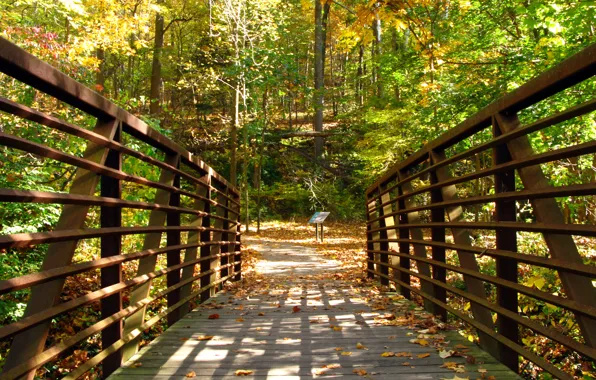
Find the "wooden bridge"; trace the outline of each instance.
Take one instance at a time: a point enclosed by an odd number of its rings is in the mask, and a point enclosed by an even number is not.
[[[0,189],[2,205],[62,204],[58,222],[51,231],[0,235],[1,255],[23,253],[43,247],[44,260],[40,271],[0,281],[0,293],[4,296],[26,289],[31,291],[23,318],[0,328],[0,340],[11,347],[1,372],[0,379],[44,377],[43,366],[75,353],[79,343],[94,339],[101,342],[99,350],[86,353],[67,378],[91,377],[152,378],[248,376],[274,378],[348,377],[434,379],[459,377],[516,378],[522,357],[560,379],[575,377],[525,347],[518,333],[527,328],[582,360],[596,361],[596,266],[584,264],[573,237],[596,237],[595,225],[566,223],[555,198],[596,195],[595,182],[555,187],[550,184],[539,165],[596,154],[596,140],[538,153],[533,151],[527,135],[574,118],[584,117],[596,109],[593,93],[588,100],[555,114],[528,121],[523,112],[576,86],[596,75],[596,46],[592,46],[502,98],[392,168],[366,191],[368,275],[396,288],[400,295],[387,293],[389,314],[370,307],[373,296],[356,295],[350,280],[331,281],[294,275],[282,294],[248,294],[241,299],[221,290],[226,281],[241,286],[239,192],[205,163],[134,116],[79,83],[7,41],[0,38],[0,71],[62,107],[64,118],[57,118],[0,96],[1,121],[11,119],[15,124],[33,122],[39,127],[39,135],[21,135],[18,127],[1,126],[0,141],[8,158],[49,160],[73,169],[72,182],[62,193],[34,190],[13,179],[13,188]],[[580,337],[574,337],[552,326],[521,316],[517,308],[520,295],[555,305],[576,316]],[[295,246],[272,247],[261,245],[269,269],[312,271],[332,264]],[[564,295],[518,283],[520,265],[544,267],[560,276]],[[445,321],[449,315],[477,328],[480,345],[490,356],[452,332],[439,335],[419,321]],[[516,238],[519,231],[542,233],[548,247],[548,257],[519,252]],[[470,222],[466,215],[466,206],[494,203],[494,222]],[[493,188],[489,195],[469,196],[458,191],[457,185],[488,178]],[[170,328],[139,353],[143,333],[165,320]],[[54,340],[51,321],[63,318],[73,323],[72,334]],[[516,201],[529,200],[536,222],[521,222],[516,215]],[[77,276],[83,272],[98,280],[84,292],[76,292]],[[96,247],[102,256],[90,261],[77,261],[76,254],[86,247]],[[77,142],[85,147],[79,155],[62,151],[57,141]],[[486,166],[464,171],[458,164],[482,155]],[[478,258],[494,260],[497,275],[479,271]],[[494,236],[494,246],[473,244],[473,232]],[[470,313],[452,306],[454,299],[469,300]],[[424,298],[424,312],[406,301],[416,295]],[[136,224],[135,214],[144,214],[150,222],[145,227]],[[272,283],[280,281],[274,273],[263,272]],[[474,353],[477,363],[466,362],[467,353]],[[460,275],[465,286],[454,285]],[[65,119],[81,121],[80,127]],[[25,154],[16,158],[8,151]],[[10,173],[14,178],[28,173]]]

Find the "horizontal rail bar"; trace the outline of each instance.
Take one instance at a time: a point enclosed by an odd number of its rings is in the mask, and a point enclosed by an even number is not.
[[[537,355],[529,351],[517,343],[510,340],[499,334],[495,334],[495,331],[489,328],[468,316],[451,307],[447,304],[398,279],[390,277],[375,271],[367,270],[367,271],[387,279],[413,292],[446,310],[453,315],[479,330],[492,337],[500,343],[502,343],[533,363],[542,368],[557,378],[567,380],[573,380],[574,378]]]
[[[75,369],[75,370],[63,378],[63,380],[74,379],[78,379],[79,378],[92,368],[99,364],[108,357],[108,356],[117,351],[125,344],[134,339],[142,332],[146,330],[170,313],[181,307],[188,302],[199,296],[203,292],[225,281],[234,276],[233,274],[221,278],[208,286],[203,287],[170,307],[163,312],[156,315],[142,325],[138,328],[130,332],[129,334],[105,349],[91,359]],[[234,262],[225,266],[237,265],[240,262]]]
[[[428,173],[434,172],[438,169],[499,145],[503,144],[519,137],[524,136],[578,116],[592,112],[596,110],[596,100],[590,100],[548,117],[539,120],[532,123],[496,137],[487,142],[477,145],[434,164],[426,168],[399,181],[395,184],[380,192],[379,196],[383,195],[394,190],[398,187]],[[381,203],[381,207],[391,202]],[[373,209],[371,212],[377,210]]]
[[[573,196],[587,196],[596,194],[596,183],[588,183],[584,184],[553,187],[538,189],[523,190],[480,196],[461,198],[456,200],[432,203],[425,205],[409,208],[390,213],[385,214],[381,217],[375,218],[370,220],[371,223],[382,219],[388,217],[420,211],[430,210],[438,208],[442,208],[458,206],[463,206],[501,201],[528,199],[528,200],[550,198]],[[392,199],[390,203],[394,203],[397,201]]]
[[[370,232],[374,232],[404,228],[424,228],[429,229],[435,227],[440,227],[452,229],[490,230],[496,230],[501,229],[522,231],[531,232],[535,232],[595,237],[596,235],[596,226],[592,225],[568,224],[527,223],[523,222],[446,222],[442,223],[428,223],[406,224],[387,227],[380,227],[375,229],[371,229]]]
[[[394,200],[402,200],[419,194],[424,193],[447,186],[465,182],[514,169],[522,168],[550,162],[562,159],[570,158],[588,154],[596,153],[596,141],[592,141],[565,148],[545,152],[541,154],[537,154],[521,160],[516,160],[477,171],[441,182],[420,188],[406,194],[394,198]],[[370,202],[381,198],[377,196],[369,199]]]
[[[239,233],[230,232],[228,230],[217,228],[194,226],[150,226],[146,227],[119,227],[73,230],[66,230],[32,233],[24,233],[0,236],[0,248],[25,248],[32,245],[72,240],[77,240],[93,238],[97,238],[114,234],[125,235],[156,233],[164,233],[170,231],[202,231],[223,232],[234,235],[238,235]]]
[[[492,276],[483,274],[479,272],[459,267],[434,260],[417,256],[410,255],[397,252],[387,254],[391,256],[402,257],[430,264],[467,276],[473,277],[496,285],[515,290],[520,293],[564,308],[596,319],[596,308],[592,306],[578,303],[572,300],[562,297],[553,295],[549,293],[536,289],[531,288],[517,283]],[[382,265],[387,266],[386,263]]]
[[[499,113],[516,112],[532,105],[591,77],[596,74],[596,43],[586,48],[552,68],[527,82],[513,91],[495,101],[441,136],[427,144],[421,149],[390,169],[366,190],[367,195],[396,175],[398,171],[419,163],[426,159],[433,150],[440,150],[456,143],[487,127],[491,124],[491,117]]]
[[[596,278],[596,266],[591,266],[582,264],[578,264],[566,262],[556,259],[537,256],[504,250],[493,249],[448,243],[429,241],[425,240],[405,239],[383,239],[378,242],[391,242],[415,244],[433,247],[439,247],[447,249],[474,253],[499,258],[513,259],[523,263],[534,265],[546,268],[565,271],[577,274]],[[369,250],[365,252],[374,253],[387,253],[391,251]]]
[[[223,267],[217,267],[181,282],[158,293],[151,298],[147,298],[135,304],[130,306],[82,331],[35,356],[18,366],[3,374],[0,379],[9,379],[16,378],[29,371],[40,367],[53,359],[81,341],[90,337],[98,333],[111,325],[136,312],[144,307],[189,283],[191,283],[204,276],[221,269]],[[201,288],[201,292],[222,282],[221,279],[204,287],[205,289]],[[187,301],[187,302],[197,297],[196,296]],[[230,266],[230,264],[224,266]]]
[[[63,278],[96,269],[99,269],[150,256],[171,252],[204,246],[221,245],[240,245],[240,242],[234,241],[209,241],[200,243],[171,246],[158,249],[151,249],[129,254],[118,255],[103,258],[87,262],[79,263],[34,273],[6,280],[0,281],[0,295],[19,290],[50,281],[57,278]]]
[[[560,333],[553,329],[548,328],[527,318],[522,317],[518,314],[487,301],[487,300],[432,278],[422,274],[396,266],[381,262],[373,261],[375,264],[388,266],[388,267],[429,282],[463,298],[485,307],[498,314],[514,320],[518,323],[552,340],[578,352],[593,360],[596,360],[596,349],[590,347],[573,340],[569,337]]]
[[[42,312],[24,318],[19,321],[0,327],[0,339],[5,339],[57,316],[107,297],[126,289],[139,285],[166,274],[189,266],[194,265],[206,260],[233,255],[235,253],[231,252],[222,254],[207,256],[173,266],[136,277],[132,279],[109,286],[55,306]]]
[[[150,127],[144,122],[80,83],[69,77],[57,69],[44,62],[3,38],[0,38],[0,70],[16,79],[96,117],[101,118],[111,117],[123,122],[126,132],[153,146],[165,151],[179,154],[184,162],[204,174],[209,173],[216,181],[229,188],[234,194],[239,195],[238,190],[229,184],[227,180],[217,173],[208,165],[174,142]]]
[[[94,206],[117,207],[152,210],[158,210],[166,212],[173,212],[196,215],[216,219],[223,220],[235,225],[239,223],[235,220],[193,209],[145,202],[124,200],[116,198],[92,196],[68,193],[45,192],[28,190],[0,189],[0,202],[40,203],[86,205]]]

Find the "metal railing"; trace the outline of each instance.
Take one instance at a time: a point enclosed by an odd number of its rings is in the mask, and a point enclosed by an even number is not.
[[[48,244],[40,272],[0,280],[0,296],[24,289],[31,289],[24,317],[0,328],[0,341],[13,340],[0,377],[5,380],[20,377],[32,378],[39,367],[70,351],[78,344],[97,334],[101,334],[101,350],[69,374],[66,378],[78,378],[102,363],[103,376],[109,375],[138,350],[140,334],[166,317],[169,326],[190,311],[193,300],[205,301],[228,279],[239,280],[241,275],[239,205],[239,192],[201,160],[123,109],[13,44],[0,37],[0,71],[40,92],[50,95],[56,102],[76,109],[97,120],[92,130],[75,125],[0,96],[0,110],[19,119],[37,123],[41,140],[0,132],[0,144],[4,150],[18,151],[46,162],[57,162],[73,171],[69,193],[26,190],[17,187],[0,189],[0,200],[4,205],[40,203],[61,205],[61,214],[54,228],[49,231],[0,235],[0,247],[6,255],[17,249],[26,250],[41,244]],[[52,320],[93,304],[98,304],[102,314],[97,322],[77,331],[50,347],[45,347]],[[86,294],[61,302],[66,280],[84,272],[98,271],[98,286]],[[64,152],[47,144],[58,132],[85,141],[86,148],[82,156]],[[73,257],[79,245],[98,238],[100,258],[90,261],[73,263]],[[148,213],[148,225],[123,225],[123,212]],[[129,196],[139,189],[147,189],[155,197],[151,203],[123,197],[123,188]],[[122,241],[133,236],[137,237],[142,250],[124,250]],[[167,304],[146,319],[146,308],[164,298]],[[136,173],[136,165],[129,165],[129,173],[123,170],[124,159],[133,159],[143,164],[144,171]],[[123,279],[123,265],[137,262],[136,274]],[[154,282],[165,276],[166,285],[156,289]],[[151,148],[149,153],[134,148],[142,145]]]
[[[543,168],[545,164],[559,168],[582,156],[592,162],[596,147],[594,137],[561,148],[553,147],[536,152],[529,137],[552,126],[573,122],[596,110],[596,100],[587,83],[596,73],[596,44],[582,51],[491,104],[390,169],[366,191],[367,209],[367,269],[369,277],[379,277],[382,285],[393,283],[407,299],[414,293],[422,297],[426,310],[445,319],[449,313],[476,328],[482,347],[514,371],[519,372],[519,356],[523,357],[558,378],[574,378],[541,355],[531,351],[520,340],[520,330],[528,329],[572,352],[581,360],[596,361],[596,288],[592,280],[596,278],[596,266],[585,264],[573,236],[591,239],[596,236],[594,223],[571,223],[561,210],[560,204],[568,201],[564,198],[596,195],[595,177],[580,184],[557,185],[548,179]],[[525,297],[556,306],[571,314],[579,327],[579,335],[572,337],[562,329],[542,322],[540,318],[529,318],[518,310],[519,300]],[[562,292],[519,282],[519,269],[544,267],[561,281]],[[580,103],[554,114],[535,116],[548,107],[540,107],[541,103],[574,96],[580,92],[584,95]],[[523,247],[518,240],[520,234],[541,233],[547,258],[532,252],[517,252]],[[532,212],[529,217],[517,215],[520,202],[529,202]],[[480,257],[494,265],[492,273],[479,267]],[[469,309],[456,306],[469,301]],[[478,206],[486,206],[484,213],[478,211]],[[478,214],[484,215],[486,220],[479,220]]]

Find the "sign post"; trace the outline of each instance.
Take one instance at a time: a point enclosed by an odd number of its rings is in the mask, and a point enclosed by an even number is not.
[[[322,242],[323,242],[324,236],[324,232],[323,223],[330,213],[331,212],[315,212],[308,222],[310,224],[315,224],[315,237],[316,241],[318,241],[320,235],[321,241]],[[319,230],[320,228],[320,232],[319,234]]]

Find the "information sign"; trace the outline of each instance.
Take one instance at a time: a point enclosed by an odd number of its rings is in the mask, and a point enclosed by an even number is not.
[[[315,212],[308,222],[310,224],[319,224],[323,223],[330,213],[331,212]]]

